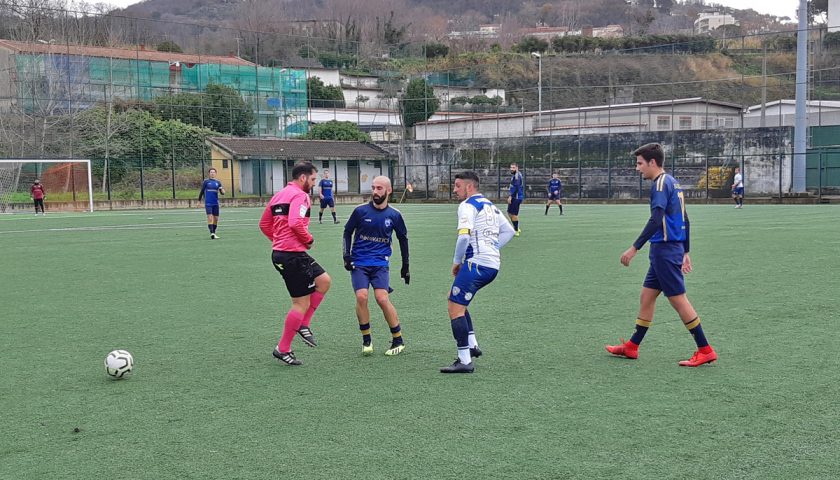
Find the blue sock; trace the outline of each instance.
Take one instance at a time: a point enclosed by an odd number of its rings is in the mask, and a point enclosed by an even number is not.
[[[519,221],[517,220],[518,221],[513,221],[512,223],[515,231],[518,231],[519,229]]]
[[[652,322],[637,317],[636,323],[635,330],[633,334],[629,340],[636,345],[640,345],[646,333]]]
[[[213,226],[213,224],[208,224],[208,229],[211,234],[214,233]]]

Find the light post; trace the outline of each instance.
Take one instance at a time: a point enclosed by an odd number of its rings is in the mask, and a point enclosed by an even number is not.
[[[532,56],[538,59],[538,68],[539,72],[538,83],[538,127],[541,127],[542,100],[542,69],[541,54],[538,52],[531,52],[531,56]]]

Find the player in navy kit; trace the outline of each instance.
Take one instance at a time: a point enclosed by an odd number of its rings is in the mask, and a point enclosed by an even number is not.
[[[219,203],[218,194],[224,195],[225,192],[221,182],[216,179],[217,172],[215,168],[211,167],[208,172],[209,178],[204,181],[201,188],[198,199],[200,202],[203,198],[208,221],[208,228],[210,232],[210,238],[215,239],[219,238],[216,234],[219,216]]]
[[[392,191],[391,181],[388,177],[378,176],[372,180],[372,197],[371,202],[356,207],[345,225],[343,240],[343,256],[345,269],[351,272],[351,281],[356,297],[356,313],[363,340],[362,355],[369,355],[374,353],[370,331],[370,313],[368,309],[368,300],[369,288],[373,287],[376,301],[382,311],[391,331],[392,341],[390,348],[385,351],[385,355],[392,356],[401,353],[405,347],[397,313],[388,295],[391,291],[389,283],[389,261],[392,254],[392,233],[396,233],[400,246],[402,265],[400,275],[408,285],[410,281],[407,229],[400,212],[387,204]]]
[[[334,225],[339,223],[336,216],[335,203],[333,194],[334,186],[333,180],[330,180],[330,171],[326,168],[323,173],[323,179],[318,183],[319,191],[320,206],[319,217],[319,224],[322,223],[322,219],[325,208],[330,207]]]
[[[524,182],[523,177],[516,163],[512,163],[510,166],[511,179],[509,187],[509,196],[507,200],[508,205],[507,212],[515,232],[515,236],[519,236],[521,233],[519,226],[519,214],[520,206],[524,198]]]
[[[650,241],[650,266],[641,292],[639,313],[637,317],[635,330],[629,341],[616,345],[606,345],[607,352],[632,359],[638,358],[638,348],[652,322],[656,305],[656,300],[660,293],[664,293],[695,340],[698,349],[689,360],[679,362],[680,366],[694,367],[717,360],[717,355],[706,339],[697,313],[687,298],[683,274],[691,272],[692,266],[689,255],[690,237],[689,220],[686,212],[683,192],[678,182],[664,171],[664,153],[660,144],[648,144],[636,149],[636,168],[647,180],[653,180],[650,195],[651,216],[642,233],[630,248],[623,253],[619,261],[628,267],[632,259],[645,243]]]
[[[560,211],[560,215],[563,215],[563,206],[561,201],[562,189],[562,184],[557,173],[554,173],[551,180],[549,181],[547,190],[548,194],[548,199],[545,208],[545,215],[547,215],[552,202],[557,204]]]

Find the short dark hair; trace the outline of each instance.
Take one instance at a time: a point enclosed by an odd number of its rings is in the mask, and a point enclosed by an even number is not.
[[[517,166],[518,168],[518,164],[515,162],[511,162],[510,165],[513,166]]]
[[[479,177],[475,172],[471,171],[464,171],[466,172],[459,173],[455,175],[455,179],[460,179],[473,182],[477,187],[479,184]]]
[[[656,165],[660,167],[664,166],[664,152],[661,145],[657,143],[649,143],[637,148],[633,153],[634,156],[642,156],[646,161],[650,162],[651,160],[655,161]]]
[[[210,171],[216,171],[218,170],[214,167],[210,167],[208,170],[208,174],[209,172]]]
[[[308,176],[318,171],[317,167],[315,167],[312,163],[308,162],[300,162],[293,167],[292,172],[292,179],[294,180],[298,179],[302,175],[306,175]]]

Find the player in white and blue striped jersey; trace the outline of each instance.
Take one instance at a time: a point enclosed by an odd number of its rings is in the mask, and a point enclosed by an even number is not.
[[[453,191],[462,202],[458,209],[458,236],[453,260],[452,273],[455,278],[449,295],[448,310],[451,326],[458,350],[458,357],[452,365],[440,369],[441,373],[472,373],[475,369],[471,358],[481,356],[481,351],[477,342],[471,317],[467,308],[477,292],[496,278],[500,267],[500,249],[514,237],[515,230],[498,208],[478,191],[479,185],[479,178],[473,171],[456,174]]]

